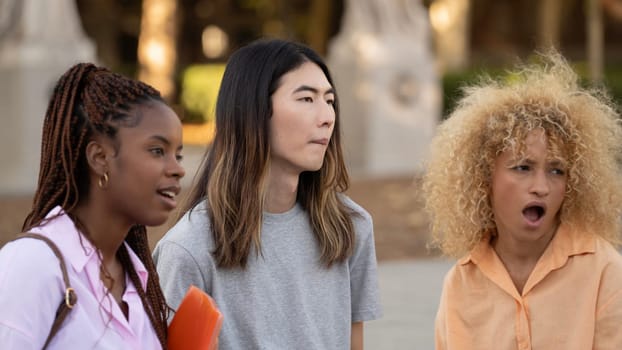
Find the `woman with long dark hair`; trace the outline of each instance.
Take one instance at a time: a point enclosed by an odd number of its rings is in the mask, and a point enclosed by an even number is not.
[[[337,93],[327,67],[317,53],[303,45],[281,40],[259,40],[236,51],[227,64],[216,105],[216,135],[193,189],[183,217],[158,244],[154,253],[164,292],[172,307],[176,307],[191,284],[197,285],[213,297],[225,317],[219,340],[220,349],[361,349],[363,344],[363,322],[381,316],[371,215],[342,193],[348,188],[349,181],[342,153]]]

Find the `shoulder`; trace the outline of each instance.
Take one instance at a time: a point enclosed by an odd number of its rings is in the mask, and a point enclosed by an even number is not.
[[[154,256],[162,255],[165,251],[167,255],[173,254],[178,255],[188,254],[196,259],[205,257],[214,248],[213,239],[210,230],[211,225],[207,216],[207,212],[205,202],[202,202],[184,214],[180,220],[165,234],[157,244],[154,252]]]
[[[457,262],[447,271],[443,279],[443,288],[447,288],[455,284],[463,279],[465,270],[470,268],[469,264],[463,265]]]
[[[351,213],[351,217],[355,226],[355,230],[359,233],[364,232],[369,232],[373,231],[373,221],[371,215],[361,206],[345,194],[339,194],[339,198],[341,201]]]
[[[491,282],[487,276],[483,273],[477,265],[466,256],[458,260],[446,271],[443,281],[443,288],[447,293],[451,293],[455,292],[462,293],[465,291],[475,292],[485,287]],[[502,271],[496,271],[496,273],[501,274],[504,272]]]
[[[367,210],[353,200],[348,196],[346,194],[340,193],[339,192],[338,197],[341,201],[348,209],[352,211],[353,216],[359,216],[367,220],[371,220],[371,216],[367,211]]]
[[[622,273],[622,256],[620,253],[610,242],[599,236],[594,234],[594,246],[593,254],[588,254],[591,258],[593,260],[592,264],[597,264],[605,268],[614,269]]]
[[[61,272],[58,260],[47,244],[40,240],[29,238],[24,238],[16,241],[7,243],[0,251],[0,312],[0,333],[4,343],[12,344],[17,348],[34,348],[43,343],[43,335],[48,333],[54,317],[55,311],[61,299],[63,285]]]
[[[44,242],[38,239],[30,238],[24,238],[9,242],[0,249],[0,280],[8,274],[19,275],[23,276],[34,275],[41,276],[48,275],[52,276],[56,275],[60,276],[61,274],[59,267],[59,260],[48,245]],[[0,285],[4,285],[1,281]]]
[[[585,254],[581,255],[582,267],[582,273],[594,276],[598,276],[598,290],[600,300],[606,302],[614,298],[618,299],[622,298],[622,270],[622,257],[616,248],[609,242],[599,236],[594,235],[595,239],[594,250],[592,254]]]
[[[161,242],[172,242],[187,247],[195,245],[198,240],[204,240],[211,227],[204,202],[202,202],[184,214],[175,225],[168,230],[166,234],[162,237]]]
[[[596,313],[597,318],[599,322],[597,329],[602,333],[607,329],[614,333],[619,327],[619,323],[622,318],[622,277],[622,257],[617,249],[609,242],[597,235],[596,242],[595,253],[591,254],[594,260],[590,261],[589,268],[589,273],[599,276],[598,285],[598,299]],[[622,338],[618,341],[622,342]]]
[[[446,311],[451,309],[460,313],[473,314],[478,314],[484,306],[472,307],[473,303],[477,304],[477,301],[486,299],[498,294],[499,290],[497,287],[493,287],[496,283],[483,274],[476,264],[469,262],[464,264],[456,262],[448,268],[442,280],[441,289],[440,302],[443,306],[438,308]],[[500,275],[505,272],[499,271]],[[465,306],[467,310],[462,310]]]
[[[622,275],[622,256],[618,250],[609,242],[599,236],[596,236],[595,251],[595,256],[597,260],[601,262],[601,264],[604,268],[605,272],[609,272],[618,275]]]
[[[46,306],[45,300],[49,299],[50,291],[57,287],[61,291],[64,285],[59,260],[46,243],[40,240],[31,238],[23,238],[6,244],[0,251],[0,286],[2,286],[2,293],[0,293],[0,305],[11,304],[11,300],[17,301],[17,299],[37,304],[42,308]]]

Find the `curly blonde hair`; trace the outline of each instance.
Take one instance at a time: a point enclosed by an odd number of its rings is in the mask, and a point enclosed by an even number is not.
[[[619,244],[620,222],[622,207],[622,185],[620,156],[622,149],[622,130],[618,114],[611,100],[604,91],[584,89],[580,86],[578,77],[560,54],[554,52],[543,55],[544,63],[526,66],[503,81],[494,81],[489,78],[464,90],[464,96],[448,119],[440,125],[431,146],[431,153],[423,183],[423,191],[426,201],[426,209],[431,218],[432,246],[438,247],[448,256],[459,257],[467,253],[486,236],[497,234],[490,200],[491,176],[496,157],[505,150],[512,149],[524,155],[526,134],[535,129],[544,130],[548,140],[548,152],[556,158],[561,158],[567,166],[567,187],[559,218],[562,222],[599,235],[615,245]]]

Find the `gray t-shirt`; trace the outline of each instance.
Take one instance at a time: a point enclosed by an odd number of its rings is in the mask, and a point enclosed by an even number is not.
[[[346,261],[327,268],[321,264],[319,246],[310,226],[308,215],[298,203],[289,211],[279,214],[264,213],[261,235],[262,255],[251,253],[246,268],[218,269],[211,254],[214,248],[204,201],[185,215],[158,243],[153,254],[163,291],[170,306],[176,309],[192,283],[212,296],[224,316],[224,320],[219,339],[219,349],[350,349],[351,322],[375,320],[382,315],[378,288],[377,271],[372,221],[368,212],[343,195],[344,203],[354,211],[353,220],[356,233],[354,254]]]

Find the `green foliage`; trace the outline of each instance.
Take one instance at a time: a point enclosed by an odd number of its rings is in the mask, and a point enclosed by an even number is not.
[[[188,123],[201,123],[213,121],[216,101],[219,88],[225,68],[225,64],[203,64],[201,65],[192,65],[185,69],[182,74],[181,93],[180,97],[181,103],[184,109],[184,115],[183,122]]]
[[[447,73],[442,79],[443,93],[443,102],[442,119],[446,119],[453,110],[457,102],[462,96],[462,88],[473,84],[479,81],[483,77],[489,77],[496,79],[504,74],[504,70],[499,68],[475,68],[457,72]]]
[[[619,107],[622,102],[622,67],[619,65],[613,65],[606,68],[604,78],[604,85],[607,90],[614,101],[615,101],[619,112]]]
[[[493,68],[476,68],[458,72],[449,73],[444,76],[442,80],[443,90],[443,120],[453,111],[457,102],[462,96],[462,88],[477,82],[485,75],[494,79],[501,79],[512,80],[517,78],[508,72],[506,68],[495,67]],[[612,65],[605,68],[605,75],[603,84],[605,89],[618,106],[622,103],[622,65]],[[588,71],[586,63],[577,63],[572,66],[581,78],[581,83],[587,86],[590,84],[588,77]]]

